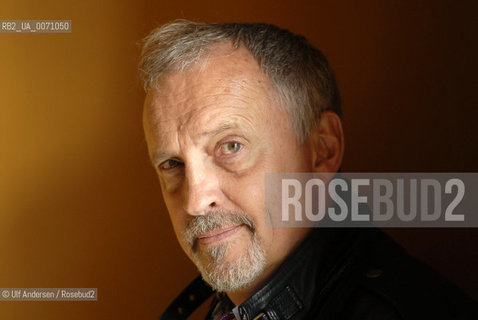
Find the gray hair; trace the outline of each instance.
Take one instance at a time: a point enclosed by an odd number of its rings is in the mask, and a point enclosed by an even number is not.
[[[212,45],[219,43],[230,43],[233,49],[245,47],[258,63],[262,71],[270,80],[277,93],[279,105],[284,106],[290,117],[299,142],[304,142],[324,110],[331,110],[341,116],[341,108],[340,97],[334,74],[325,56],[316,48],[311,45],[304,37],[269,24],[241,24],[237,23],[217,24],[198,23],[185,20],[177,20],[153,30],[144,40],[139,68],[141,78],[145,91],[149,90],[157,80],[170,71],[180,71],[200,61],[203,56],[210,52]]]

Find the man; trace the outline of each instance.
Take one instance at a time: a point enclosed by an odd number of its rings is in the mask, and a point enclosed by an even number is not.
[[[217,292],[208,319],[412,319],[425,317],[472,318],[473,303],[426,268],[414,262],[384,235],[374,230],[287,228],[267,227],[265,201],[265,172],[336,172],[340,169],[344,147],[339,94],[333,73],[325,57],[304,38],[271,25],[261,24],[203,24],[186,21],[176,21],[155,30],[145,39],[140,70],[147,93],[144,106],[144,127],[151,160],[158,173],[164,200],[181,247],[198,268],[204,281]],[[186,318],[209,291],[197,279],[171,306],[161,319]]]

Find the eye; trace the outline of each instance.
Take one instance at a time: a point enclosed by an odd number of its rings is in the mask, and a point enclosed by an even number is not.
[[[221,152],[226,155],[233,154],[241,150],[242,148],[242,144],[238,142],[233,141],[222,144],[220,147]]]
[[[163,162],[159,165],[159,169],[163,171],[165,171],[173,169],[183,164],[182,163],[182,162],[172,159],[170,159]]]

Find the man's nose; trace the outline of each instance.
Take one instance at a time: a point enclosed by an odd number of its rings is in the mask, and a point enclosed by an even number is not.
[[[196,164],[194,165],[186,166],[183,207],[186,213],[193,215],[202,215],[206,214],[208,210],[215,209],[220,205],[221,192],[219,187],[218,178],[214,168],[209,168],[204,164]]]

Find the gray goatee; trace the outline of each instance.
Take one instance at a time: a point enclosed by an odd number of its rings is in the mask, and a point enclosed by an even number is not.
[[[219,292],[236,291],[246,287],[259,277],[263,272],[265,265],[265,256],[256,232],[254,222],[244,214],[235,212],[219,211],[213,211],[203,215],[194,217],[189,224],[183,235],[185,241],[189,246],[190,253],[204,280],[214,289]],[[244,250],[237,259],[231,261],[227,261],[228,254],[232,249],[232,245],[231,241],[227,241],[214,246],[210,246],[203,248],[198,246],[197,236],[203,233],[217,229],[237,226],[240,225],[245,225],[250,233],[251,237]]]

